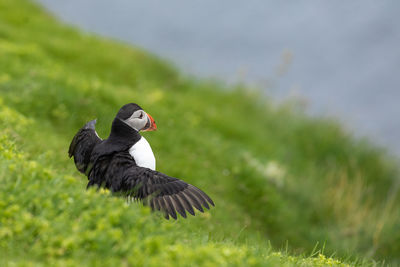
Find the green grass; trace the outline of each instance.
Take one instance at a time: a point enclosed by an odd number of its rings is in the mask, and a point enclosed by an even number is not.
[[[159,264],[206,265],[320,266],[339,265],[343,262],[356,265],[373,265],[377,262],[400,264],[400,206],[398,161],[365,140],[355,139],[333,120],[306,117],[296,105],[289,103],[277,106],[255,91],[240,86],[227,88],[219,84],[183,76],[169,64],[137,48],[83,33],[63,25],[27,0],[0,0],[0,263],[30,265],[155,265]],[[67,158],[67,148],[74,134],[88,120],[98,118],[98,131],[101,137],[107,137],[111,122],[120,106],[129,102],[137,102],[154,117],[159,128],[157,132],[145,133],[156,155],[158,170],[192,183],[209,193],[217,205],[211,211],[185,220],[167,221],[137,204],[127,205],[123,199],[110,196],[107,192],[85,191],[86,179],[76,171],[72,160]]]

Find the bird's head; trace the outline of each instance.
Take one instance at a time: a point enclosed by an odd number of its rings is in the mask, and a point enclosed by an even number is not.
[[[119,119],[125,123],[129,126],[137,131],[153,131],[157,129],[156,123],[155,122],[151,115],[147,114],[140,106],[134,103],[130,103],[121,107],[116,116]]]

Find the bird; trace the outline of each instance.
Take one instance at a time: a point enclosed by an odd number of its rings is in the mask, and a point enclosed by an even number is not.
[[[107,139],[101,139],[95,129],[96,119],[88,122],[78,131],[71,141],[68,152],[69,158],[73,157],[77,170],[87,176],[88,180],[87,188],[94,186],[98,188],[107,188],[114,194],[122,196],[135,201],[140,201],[145,205],[149,205],[153,211],[161,211],[166,219],[170,217],[177,219],[177,213],[186,218],[186,212],[194,216],[196,209],[201,212],[215,205],[213,201],[208,195],[198,188],[181,180],[156,171],[156,160],[150,145],[140,132],[155,131],[157,126],[152,116],[145,112],[137,103],[128,103],[121,107],[113,120],[110,133]]]

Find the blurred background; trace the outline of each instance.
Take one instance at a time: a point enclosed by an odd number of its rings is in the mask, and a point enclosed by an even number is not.
[[[166,1],[156,0],[137,1],[127,0],[38,0],[64,22],[72,23],[86,30],[122,40],[145,48],[173,62],[184,72],[198,76],[216,78],[228,83],[244,82],[262,90],[279,100],[294,97],[307,105],[307,110],[312,114],[334,116],[340,120],[358,135],[371,137],[394,153],[400,155],[400,107],[398,103],[400,99],[400,30],[399,1],[376,1],[372,0],[344,1],[309,1],[305,2],[256,0],[252,1],[212,0],[193,1],[175,0]]]

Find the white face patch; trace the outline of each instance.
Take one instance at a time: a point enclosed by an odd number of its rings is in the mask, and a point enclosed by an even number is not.
[[[136,110],[129,118],[123,121],[127,124],[132,128],[138,131],[142,130],[146,125],[148,121],[148,117],[146,113],[142,110]]]
[[[129,150],[130,155],[132,156],[138,166],[148,168],[154,170],[155,170],[156,166],[156,163],[154,155],[152,150],[149,144],[146,139],[142,136],[140,140],[132,146]]]

